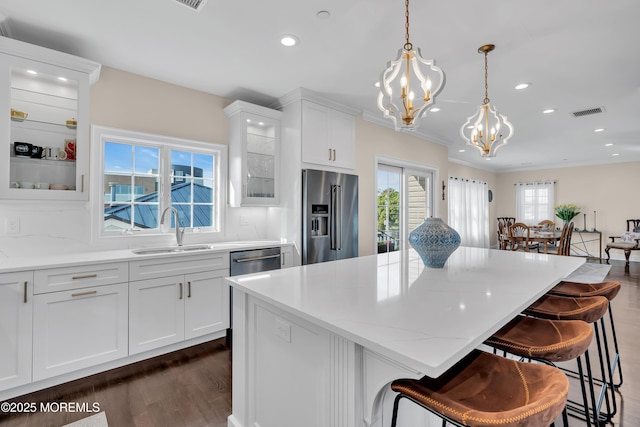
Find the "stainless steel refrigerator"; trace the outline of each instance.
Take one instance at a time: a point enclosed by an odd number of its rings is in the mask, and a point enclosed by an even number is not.
[[[302,173],[302,187],[303,191],[302,208],[303,215],[302,222],[302,264],[309,264],[349,258],[358,256],[358,177],[354,175],[310,169],[304,169]]]

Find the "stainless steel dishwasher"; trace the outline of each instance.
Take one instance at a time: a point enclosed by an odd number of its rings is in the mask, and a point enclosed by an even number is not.
[[[280,247],[272,247],[274,248],[253,249],[249,250],[235,251],[230,252],[230,276],[234,276],[252,273],[262,272],[281,268],[281,251]],[[230,348],[232,344],[233,312],[233,293],[231,289],[230,296],[230,319],[229,323],[230,327],[227,331],[226,343]]]

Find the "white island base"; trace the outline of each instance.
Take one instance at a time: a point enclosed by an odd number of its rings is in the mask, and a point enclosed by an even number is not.
[[[232,412],[228,420],[229,427],[389,427],[394,395],[388,385],[395,379],[405,377],[439,376],[582,263],[585,259],[459,247],[443,269],[425,269],[414,251],[405,251],[229,278],[233,291]],[[399,427],[431,424],[428,413],[405,400],[401,403]]]

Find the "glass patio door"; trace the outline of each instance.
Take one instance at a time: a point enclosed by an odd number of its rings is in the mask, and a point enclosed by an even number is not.
[[[407,247],[408,237],[409,232],[433,214],[433,171],[427,169],[409,168],[397,165],[378,163],[377,182],[377,222],[376,237],[378,253],[396,251]]]

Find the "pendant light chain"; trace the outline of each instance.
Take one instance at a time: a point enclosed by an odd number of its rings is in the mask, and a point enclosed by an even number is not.
[[[405,16],[406,20],[405,25],[406,37],[405,35],[406,42],[404,46],[404,50],[411,51],[412,49],[412,44],[409,40],[409,0],[405,0]]]
[[[486,51],[484,52],[485,60],[485,97],[483,103],[483,104],[487,105],[490,101],[488,95],[488,61],[487,56],[488,58],[488,52]]]

